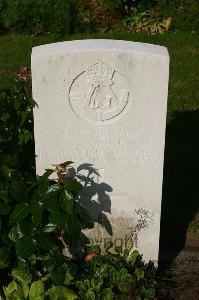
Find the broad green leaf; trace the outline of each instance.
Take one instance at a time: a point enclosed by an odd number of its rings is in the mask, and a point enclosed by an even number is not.
[[[89,279],[85,279],[84,282],[85,288],[86,286],[88,290],[90,287],[90,280]]]
[[[103,278],[97,278],[97,282],[95,282],[95,284],[94,288],[97,293],[99,293],[101,288],[103,284],[104,283]]]
[[[68,271],[66,271],[64,282],[65,285],[70,285],[72,280],[74,279],[70,272]]]
[[[34,224],[29,221],[23,220],[25,221],[23,221],[19,223],[19,227],[20,231],[23,235],[30,236],[34,235],[35,228]]]
[[[119,272],[114,269],[115,270],[112,270],[111,274],[112,280],[114,284],[118,284],[119,279],[120,281],[120,276]]]
[[[45,173],[40,177],[40,180],[48,178],[48,177],[54,173],[54,170],[50,169],[45,169]]]
[[[27,129],[24,128],[20,131],[18,144],[21,145],[23,145],[27,143],[32,137],[32,133],[27,130]]]
[[[135,271],[135,273],[137,280],[143,279],[145,274],[144,275],[144,270],[140,268],[137,268]]]
[[[10,251],[7,247],[2,247],[4,248],[0,248],[0,269],[4,269],[8,267],[10,263],[11,256]]]
[[[7,203],[3,202],[5,201],[0,200],[0,215],[7,215],[11,210],[11,206]]]
[[[68,179],[68,178],[64,181],[64,185],[66,189],[67,190],[68,190],[72,192],[75,192],[75,194],[79,193],[83,188],[82,184],[75,179]]]
[[[85,299],[88,300],[95,300],[96,298],[95,297],[95,293],[90,289],[86,292],[85,297]]]
[[[28,117],[29,113],[27,109],[26,111],[22,111],[21,113],[21,117],[20,128],[22,126]]]
[[[30,283],[32,279],[32,276],[27,266],[20,266],[18,267],[13,269],[11,274],[12,274],[13,277],[22,283],[22,285],[25,285]]]
[[[46,271],[50,273],[52,271],[52,267],[53,267],[55,262],[52,257],[48,256],[49,255],[45,256],[45,255],[41,257],[42,259],[42,266]]]
[[[27,287],[28,289],[30,288],[26,285],[23,287],[21,286],[13,280],[8,286],[8,287],[3,288],[4,293],[6,297],[6,299],[11,300],[23,300],[27,299]]]
[[[24,293],[22,287],[18,285],[18,286],[17,290],[13,292],[11,299],[16,300],[25,300],[24,295]]]
[[[121,254],[122,252],[122,247],[120,246],[115,246],[115,251],[117,254]]]
[[[105,275],[107,272],[108,268],[108,264],[104,263],[100,266],[100,270],[99,271],[101,275]],[[98,247],[99,247],[99,246],[98,245]]]
[[[74,291],[66,287],[60,286],[55,286],[48,290],[47,294],[50,298],[50,300],[74,300],[78,299],[78,297]]]
[[[28,298],[29,300],[33,299],[32,300],[34,299],[35,300],[42,300],[46,299],[45,295],[44,294],[33,298]]]
[[[105,288],[107,289],[103,289],[102,294],[102,298],[100,299],[105,300],[110,300],[114,299],[114,294],[111,289],[112,288]]]
[[[128,270],[124,268],[123,267],[120,271],[120,276],[121,280],[124,280],[128,278],[129,276]]]
[[[93,244],[95,245],[87,245],[87,252],[89,253],[93,253],[94,252],[98,254],[102,253],[101,252],[101,247],[97,244]],[[103,267],[106,265],[102,265],[100,268],[100,270],[104,268]]]
[[[40,179],[38,181],[38,186],[36,191],[40,194],[41,197],[45,197],[46,195],[46,193],[48,189],[50,182],[48,179],[42,178],[42,180],[40,176]]]
[[[44,284],[42,280],[37,280],[39,281],[35,281],[31,284],[29,294],[29,300],[38,300],[43,298],[41,297],[45,292],[45,288]]]
[[[64,283],[65,275],[66,271],[64,267],[62,266],[61,266],[51,272],[51,280],[53,284],[58,285],[63,285]]]
[[[127,259],[129,255],[129,251],[130,253],[129,249],[125,248],[127,249],[124,249],[123,254],[124,258]]]
[[[119,291],[121,291],[123,293],[128,293],[130,289],[130,281],[119,281],[118,286]]]
[[[39,247],[44,250],[52,250],[57,248],[57,247],[54,241],[53,242],[53,238],[52,235],[48,233],[38,232],[35,236],[36,242],[38,247]]]
[[[104,248],[106,252],[112,248],[113,244],[113,242],[111,241],[106,241],[104,245]]]
[[[16,205],[14,209],[10,215],[10,219],[9,217],[10,223],[13,223],[21,221],[29,214],[29,207],[27,203],[20,203]]]
[[[10,192],[12,197],[18,202],[26,202],[28,198],[27,188],[25,183],[21,182],[17,182],[19,181],[15,182],[12,182],[11,185]]]
[[[4,165],[0,167],[0,171],[3,175],[9,179],[10,179],[12,175],[12,171],[14,171],[7,166],[8,165]]]
[[[29,298],[28,297],[29,291],[29,285],[27,284],[23,285],[22,287],[25,299]],[[35,298],[35,300],[36,300],[36,299]]]
[[[54,224],[48,223],[50,224],[45,225],[43,229],[43,232],[48,233],[52,233],[50,232],[56,231],[54,230],[58,227]]]
[[[37,226],[42,223],[43,205],[43,201],[42,197],[39,193],[38,191],[35,191],[33,196],[30,202],[30,210],[32,217],[32,222]]]
[[[33,207],[33,206],[31,207],[34,209],[31,210],[32,217],[32,221],[35,225],[36,226],[40,225],[42,223],[43,209],[40,208],[35,205],[34,208]]]
[[[62,164],[66,166],[67,166],[74,163],[73,161],[67,161]]]
[[[3,287],[3,290],[7,300],[8,298],[9,300],[9,296],[16,290],[17,290],[17,285],[18,285],[14,280],[12,281],[11,281],[7,287]]]
[[[35,242],[32,238],[24,236],[25,237],[23,237],[17,241],[16,246],[16,251],[18,256],[23,258],[27,258],[34,252],[35,248],[36,247]]]
[[[32,255],[28,257],[28,261],[30,264],[31,265],[35,265],[37,260],[37,258],[35,254],[32,254]]]
[[[11,241],[16,242],[18,242],[16,241],[23,237],[23,234],[20,230],[19,224],[15,224],[10,231],[8,235],[8,237],[9,237]]]
[[[59,184],[55,183],[57,184],[54,184],[50,186],[49,187],[46,193],[48,194],[49,193],[57,192],[61,190],[62,188]]]
[[[61,207],[67,214],[72,215],[73,213],[73,205],[75,200],[74,199],[67,191],[63,191],[60,196],[60,205]]]
[[[82,289],[82,291],[86,290],[86,288],[83,282],[81,281],[77,281],[76,283],[76,287],[81,291]]]
[[[146,297],[143,299],[150,299],[154,299],[154,298],[156,294],[156,290],[153,288],[147,288],[149,289],[145,289],[144,293],[144,297]]]
[[[85,229],[90,229],[94,227],[94,222],[92,218],[89,214],[87,210],[78,203],[76,202],[74,203],[75,211],[77,212],[79,221],[81,225],[82,230],[83,229],[87,228]]]
[[[91,278],[90,283],[90,285],[91,289],[95,290],[95,286],[97,283],[96,279],[95,278]]]
[[[76,216],[72,216],[68,217],[66,226],[66,230],[68,235],[71,240],[72,241],[76,240],[80,237],[81,229],[78,223],[76,218],[74,217]]]
[[[136,250],[135,250],[131,253],[130,254],[128,258],[129,263],[130,262],[133,267],[137,259],[140,255],[138,251]]]
[[[58,211],[51,212],[50,218],[50,222],[53,224],[58,225],[62,225],[67,223],[67,217],[65,213],[60,211],[61,210],[56,210]]]
[[[50,211],[53,212],[59,211],[60,209],[59,197],[58,197],[56,193],[49,193],[47,196],[47,197],[44,203],[44,207]]]

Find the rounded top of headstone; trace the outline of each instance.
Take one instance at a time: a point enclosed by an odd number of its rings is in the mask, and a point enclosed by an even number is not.
[[[76,40],[47,44],[39,46],[33,48],[32,54],[33,56],[46,55],[71,52],[77,51],[78,52],[92,50],[94,51],[99,49],[115,51],[133,51],[146,53],[154,55],[159,55],[165,57],[169,57],[167,48],[162,46],[151,44],[137,42],[120,40],[100,39],[88,39],[86,40]]]

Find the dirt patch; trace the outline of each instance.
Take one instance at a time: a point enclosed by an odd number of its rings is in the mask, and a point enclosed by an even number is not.
[[[186,243],[184,249],[179,253],[171,264],[169,269],[163,274],[160,280],[162,286],[160,293],[159,300],[199,300],[199,234],[189,233],[187,236]],[[165,265],[169,263],[168,259],[170,256],[173,257],[173,252],[171,253],[165,253],[165,259],[162,260],[160,264],[160,270],[165,268]]]

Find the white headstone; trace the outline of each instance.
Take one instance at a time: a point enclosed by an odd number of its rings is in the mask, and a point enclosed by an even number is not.
[[[111,237],[115,244],[124,246],[137,247],[144,256],[145,260],[158,260],[162,185],[167,102],[169,69],[169,56],[166,48],[154,45],[126,41],[108,40],[83,40],[51,44],[33,48],[32,57],[32,71],[33,97],[39,106],[34,111],[34,122],[36,161],[37,174],[41,175],[52,164],[73,160],[80,173],[90,178],[87,182],[86,189],[86,197],[83,201],[92,214],[102,225],[98,224],[87,234],[92,242],[102,242]]]

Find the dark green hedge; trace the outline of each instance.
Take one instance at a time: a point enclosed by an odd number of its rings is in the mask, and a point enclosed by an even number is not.
[[[14,32],[34,34],[43,34],[54,33],[67,34],[81,32],[86,32],[107,31],[111,30],[118,31],[130,30],[124,26],[129,17],[134,18],[136,11],[139,19],[141,13],[154,9],[164,18],[172,17],[172,25],[170,29],[177,30],[198,30],[199,24],[199,0],[94,0],[8,0],[0,0],[0,33]]]
[[[72,0],[0,0],[0,11],[1,9],[0,21],[1,31],[21,32],[25,32],[35,34],[53,32],[70,33],[71,29],[73,26],[73,18],[75,14],[75,7],[78,3],[78,1]]]
[[[158,4],[158,0],[94,0],[96,1],[88,0],[0,0],[0,33],[14,32],[34,34],[48,34],[48,32],[66,34],[80,32],[84,32],[107,31],[114,28],[118,31],[123,30],[121,19],[125,19],[130,16],[133,8],[135,8],[139,11],[143,11],[151,8]],[[107,11],[106,6],[108,7],[109,11]]]

